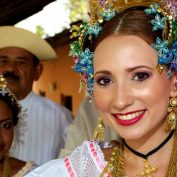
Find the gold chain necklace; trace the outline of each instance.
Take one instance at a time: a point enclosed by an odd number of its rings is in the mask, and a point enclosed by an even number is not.
[[[111,177],[129,177],[125,174],[124,163],[124,157],[125,159],[124,152],[124,148],[123,144],[119,144],[118,146],[114,148],[112,155],[109,162],[108,162],[106,166],[100,175],[100,177],[103,177],[105,173],[106,174]],[[168,167],[165,177],[175,177],[177,172],[177,133],[175,130],[174,137],[174,142],[172,151],[169,164]],[[146,169],[148,173],[148,170],[155,170],[155,168],[150,166],[146,161],[145,166],[145,171]],[[144,176],[147,177],[153,177],[153,176],[146,173],[144,173]]]
[[[9,154],[6,154],[4,160],[4,173],[3,177],[11,177],[11,172],[9,164]]]
[[[147,153],[148,154],[143,154],[133,149],[127,144],[126,143],[124,139],[123,142],[126,148],[130,151],[137,156],[138,156],[144,159],[144,170],[140,172],[138,172],[137,176],[141,177],[145,177],[145,176],[149,177],[153,177],[153,173],[156,173],[158,170],[159,169],[155,166],[150,164],[148,160],[148,157],[152,155],[158,151],[171,139],[174,134],[174,130],[172,130],[168,136],[155,148]]]
[[[124,167],[124,159],[123,144],[121,143],[119,144],[117,144],[119,145],[115,147],[112,153],[112,155],[106,166],[100,175],[100,177],[102,177],[105,175],[103,174],[108,174],[108,176],[115,177],[126,177]]]

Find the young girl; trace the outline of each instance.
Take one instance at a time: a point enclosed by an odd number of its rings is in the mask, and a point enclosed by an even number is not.
[[[0,177],[9,177],[13,176],[14,177],[19,177],[23,176],[32,169],[33,169],[35,165],[34,165],[32,161],[31,161],[27,163],[23,161],[8,156],[14,137],[14,129],[18,122],[19,118],[19,114],[21,110],[21,107],[13,93],[8,89],[6,87],[6,82],[2,75],[0,75]]]

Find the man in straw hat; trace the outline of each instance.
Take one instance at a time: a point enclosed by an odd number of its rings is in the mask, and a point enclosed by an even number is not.
[[[53,59],[57,57],[55,52],[49,44],[44,40],[35,34],[26,30],[19,28],[11,26],[2,26],[0,29],[0,73],[3,74],[7,81],[9,89],[13,92],[20,101],[23,107],[27,112],[26,121],[26,125],[23,136],[23,142],[19,143],[14,142],[14,146],[11,151],[11,155],[16,158],[26,161],[32,160],[36,162],[36,164],[42,164],[52,159],[56,158],[60,149],[64,146],[65,130],[71,121],[72,117],[71,112],[64,107],[55,103],[50,100],[46,98],[41,97],[35,94],[32,90],[33,82],[38,80],[42,72],[42,65],[39,60],[48,60]]]

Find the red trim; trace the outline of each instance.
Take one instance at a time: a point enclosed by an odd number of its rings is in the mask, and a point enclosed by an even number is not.
[[[68,157],[64,158],[64,163],[68,172],[70,177],[76,177],[75,173],[71,165],[71,163]]]
[[[89,141],[88,144],[89,142],[89,146],[91,154],[91,155],[101,170],[103,170],[105,166],[105,164],[103,163],[101,158],[97,152],[96,149],[94,142],[95,141]]]

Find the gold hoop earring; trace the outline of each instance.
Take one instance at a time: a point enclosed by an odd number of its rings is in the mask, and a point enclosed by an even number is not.
[[[103,121],[101,117],[99,117],[97,123],[97,125],[94,132],[93,139],[99,141],[100,141],[104,140],[105,132],[105,126]]]
[[[177,105],[177,98],[175,97],[171,98],[170,98],[168,110],[168,114],[169,113],[166,120],[166,124],[165,131],[167,132],[175,129],[176,128],[177,118],[176,120],[176,115],[175,111],[174,111]]]

